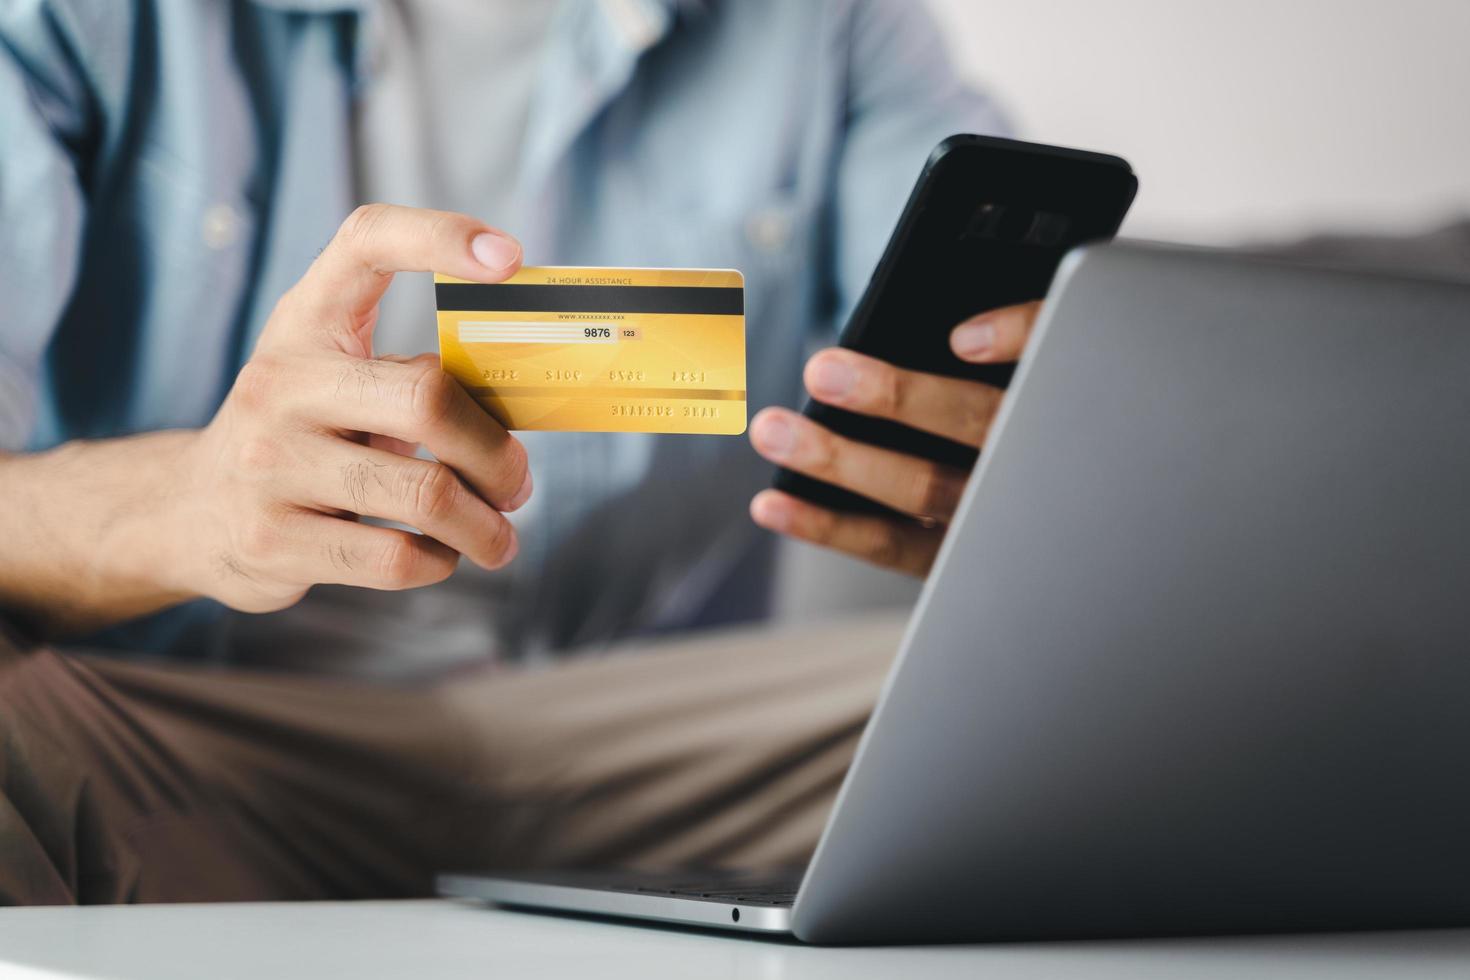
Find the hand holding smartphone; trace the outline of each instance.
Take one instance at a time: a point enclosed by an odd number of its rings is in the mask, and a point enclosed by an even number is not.
[[[1065,253],[1077,246],[1113,237],[1136,194],[1137,182],[1127,162],[1114,156],[990,137],[958,135],[941,142],[928,161],[873,276],[840,339],[840,346],[912,371],[1006,387],[1014,370],[1010,365],[965,363],[950,350],[949,335],[955,326],[976,314],[1044,297]],[[974,465],[977,449],[897,422],[809,401],[802,414],[840,436],[967,472]],[[904,516],[865,496],[783,467],[777,472],[774,487],[827,509],[895,517]]]

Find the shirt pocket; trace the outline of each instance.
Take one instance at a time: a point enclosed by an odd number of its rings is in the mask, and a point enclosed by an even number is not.
[[[233,264],[243,267],[248,261],[256,227],[257,206],[237,186],[231,175],[212,175],[195,170],[157,144],[149,144],[139,156],[132,196],[133,217],[151,244],[155,267],[161,272],[185,272],[199,268],[202,263],[220,270]]]
[[[745,274],[747,317],[770,313],[786,319],[797,312],[796,305],[820,283],[818,207],[793,196],[776,195],[758,200],[733,213],[712,213],[693,210],[662,213],[660,236],[671,265],[734,268]]]
[[[200,424],[211,415],[241,356],[235,330],[250,299],[250,275],[258,222],[256,206],[224,175],[205,174],[194,170],[152,145],[140,155],[125,212],[137,250],[135,261],[141,307],[135,314],[141,327],[138,390],[147,392],[139,422],[145,428]]]
[[[657,216],[658,250],[650,256],[652,264],[739,269],[745,280],[747,387],[751,413],[771,404],[794,406],[801,402],[800,373],[814,336],[819,336],[828,325],[821,322],[818,314],[824,281],[819,208],[794,196],[776,194],[758,200],[734,213],[662,210]]]

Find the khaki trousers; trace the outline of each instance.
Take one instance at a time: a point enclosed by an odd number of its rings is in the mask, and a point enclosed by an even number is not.
[[[489,668],[429,687],[403,688],[292,676],[141,665],[45,648],[25,649],[0,637],[0,903],[41,903],[359,898],[426,895],[436,871],[499,868],[686,865],[772,867],[802,863],[811,852],[898,642],[902,620],[885,615],[820,626],[751,629],[663,642],[533,673]]]

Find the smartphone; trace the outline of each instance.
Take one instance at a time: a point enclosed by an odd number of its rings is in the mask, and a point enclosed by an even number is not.
[[[942,142],[928,159],[878,266],[839,340],[840,345],[912,370],[1006,386],[1014,370],[1012,365],[971,365],[958,359],[949,348],[949,334],[956,325],[977,313],[1044,297],[1064,255],[1076,246],[1114,237],[1135,195],[1138,184],[1129,164],[1117,156],[977,135],[955,135]],[[808,400],[803,413],[839,435],[969,471],[979,455],[976,449],[889,421],[863,416]],[[782,468],[774,480],[774,487],[830,509],[891,514],[895,512],[860,495]]]

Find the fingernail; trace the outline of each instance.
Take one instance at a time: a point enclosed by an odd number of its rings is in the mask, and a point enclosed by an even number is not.
[[[955,353],[964,358],[979,359],[989,354],[995,348],[997,332],[993,323],[983,319],[961,325],[953,331],[951,341]]]
[[[533,491],[533,479],[529,467],[520,488],[514,496],[505,507],[505,512],[512,512],[517,510],[525,504],[531,496]]]
[[[769,530],[780,532],[785,530],[787,523],[784,509],[774,505],[763,496],[757,496],[751,502],[751,514],[756,523]]]
[[[812,362],[808,379],[809,390],[812,395],[819,398],[840,399],[850,392],[856,382],[856,372],[839,358],[834,356],[822,356]]]
[[[473,238],[471,247],[473,255],[480,264],[493,271],[500,271],[509,267],[519,259],[521,251],[519,244],[507,237],[486,231]]]
[[[794,447],[796,435],[794,428],[785,418],[779,415],[772,415],[761,420],[754,433],[757,446],[768,458],[783,459],[789,455]]]
[[[519,552],[519,538],[512,527],[511,538],[501,558],[502,567],[515,559]]]

